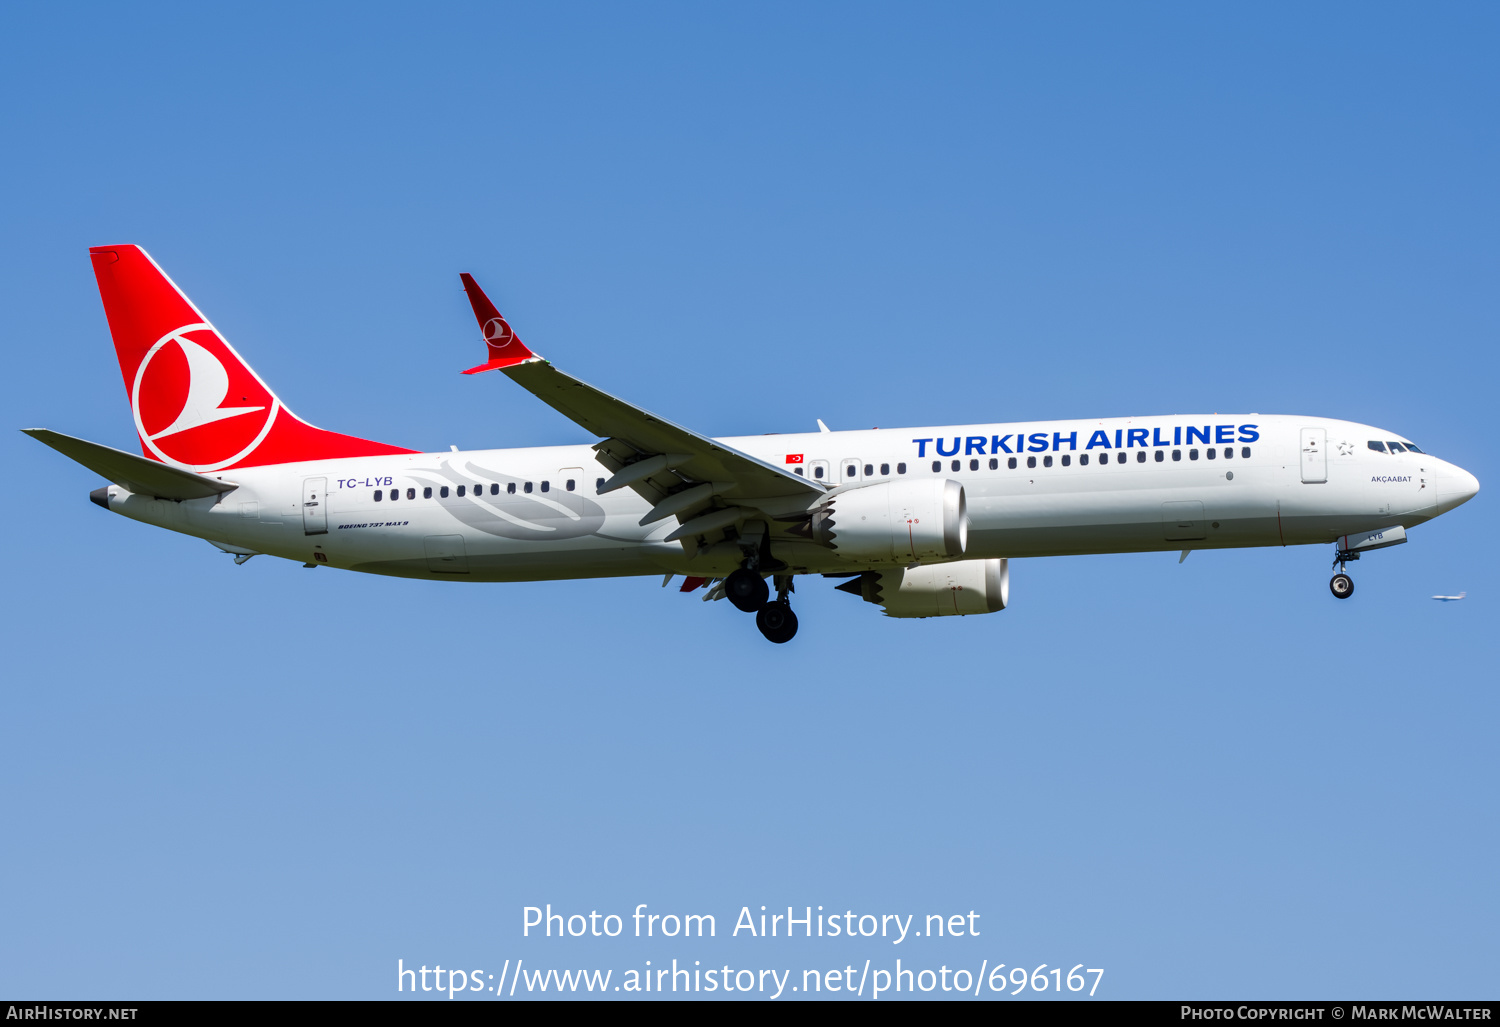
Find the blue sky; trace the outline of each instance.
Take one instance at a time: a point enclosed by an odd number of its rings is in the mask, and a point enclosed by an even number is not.
[[[309,571],[264,557],[239,567],[204,543],[107,516],[86,501],[99,479],[13,430],[2,436],[10,571],[0,610],[8,669],[0,696],[0,993],[20,997],[389,997],[405,965],[644,968],[644,960],[823,969],[853,963],[1105,967],[1101,998],[1495,996],[1498,928],[1492,509],[1489,493],[1356,566],[1357,597],[1333,601],[1324,548],[1025,560],[1012,565],[1012,608],[992,617],[899,623],[813,579],[797,595],[802,634],[775,648],[726,603],[706,605],[642,579],[466,587]],[[321,426],[424,449],[576,443],[590,437],[499,376],[460,377],[482,355],[456,273],[475,273],[530,345],[583,378],[711,434],[1082,416],[1248,410],[1336,416],[1389,427],[1493,484],[1500,13],[1491,5],[588,5],[8,7],[1,13],[0,328],[13,362],[0,384],[5,420],[129,447],[132,425],[85,250],[125,241],[145,246],[300,415]],[[741,905],[907,914],[980,912],[981,938],[889,942],[725,938]],[[715,913],[721,937],[700,942],[521,938],[522,906]]]

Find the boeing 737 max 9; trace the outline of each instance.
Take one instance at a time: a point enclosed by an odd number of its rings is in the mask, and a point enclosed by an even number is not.
[[[143,456],[40,429],[28,433],[110,480],[90,498],[111,512],[207,540],[242,561],[261,553],[328,567],[405,577],[491,582],[654,574],[685,575],[684,592],[701,587],[750,613],[771,642],[789,641],[798,626],[788,600],[797,574],[847,578],[839,587],[899,618],[982,614],[1007,606],[1010,557],[1322,544],[1334,545],[1333,595],[1348,599],[1354,586],[1343,565],[1370,551],[1405,542],[1407,530],[1463,504],[1479,490],[1474,476],[1385,429],[1321,417],[1184,415],[711,438],[663,419],[562,372],[527,348],[469,275],[461,276],[488,348],[489,360],[466,374],[496,369],[599,438],[595,445],[425,453],[319,429],[296,417],[142,249],[124,244],[90,250]]]

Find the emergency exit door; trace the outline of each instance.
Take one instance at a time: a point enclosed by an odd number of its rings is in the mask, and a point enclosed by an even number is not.
[[[327,533],[327,515],[326,478],[310,478],[304,480],[302,511],[305,535],[314,535]]]
[[[1301,482],[1306,483],[1325,483],[1327,478],[1326,430],[1322,428],[1302,428],[1301,433]]]

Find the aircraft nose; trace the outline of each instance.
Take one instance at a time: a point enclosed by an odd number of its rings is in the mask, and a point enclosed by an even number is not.
[[[1443,513],[1456,508],[1475,496],[1479,490],[1479,482],[1474,475],[1454,465],[1447,464],[1439,471],[1437,485],[1438,512]]]

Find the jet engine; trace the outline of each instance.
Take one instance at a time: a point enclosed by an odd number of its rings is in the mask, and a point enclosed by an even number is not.
[[[860,596],[867,602],[882,605],[887,616],[905,618],[982,614],[1001,611],[1008,604],[1008,561],[1003,559],[961,561],[896,570],[866,572],[837,588]]]
[[[886,563],[950,559],[964,554],[969,526],[964,489],[957,481],[926,478],[922,479],[886,481],[837,493],[815,511],[803,531],[814,540],[837,551],[840,556],[853,561]]]

